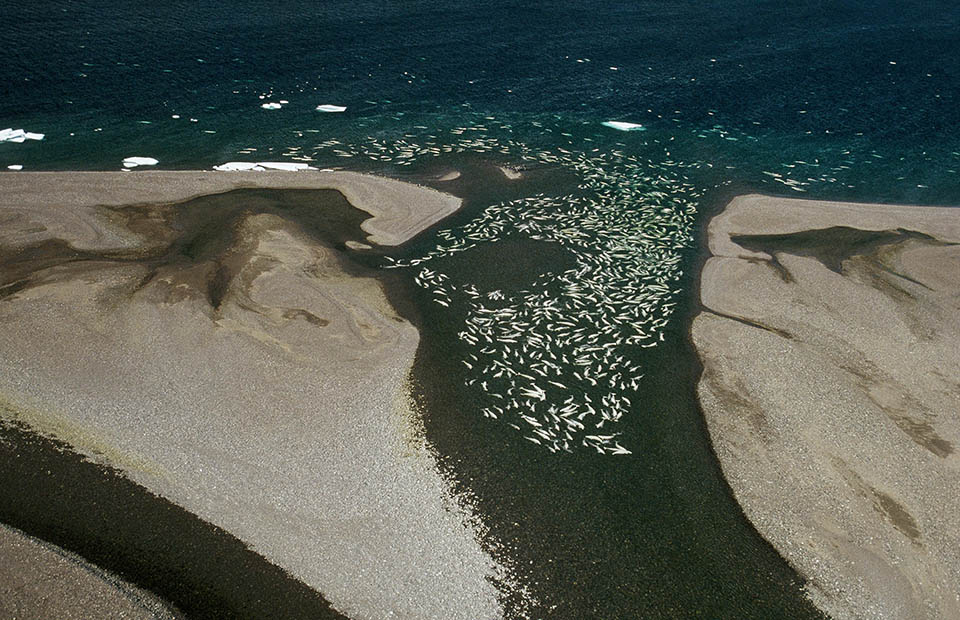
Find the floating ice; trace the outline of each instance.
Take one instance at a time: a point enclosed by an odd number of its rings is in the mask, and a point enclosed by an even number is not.
[[[604,126],[623,131],[631,131],[642,130],[646,129],[641,124],[619,121],[607,121],[600,123]]]
[[[0,130],[0,142],[10,142],[21,143],[28,139],[33,140],[41,140],[44,138],[44,134],[27,132],[22,129],[16,129],[8,128],[6,129]]]
[[[337,113],[346,111],[346,106],[341,106],[329,104],[322,104],[318,106],[315,110],[330,113]]]
[[[257,165],[265,169],[269,169],[289,171],[310,170],[316,170],[316,168],[312,167],[307,164],[303,163],[275,162],[258,162]]]
[[[280,109],[283,106],[279,103],[269,102],[270,103],[265,103],[260,106],[265,109],[270,110]]]
[[[214,170],[221,171],[263,171],[268,169],[288,171],[315,170],[317,169],[302,163],[276,162],[228,162],[218,166],[214,166]]]
[[[235,171],[258,170],[265,170],[253,162],[228,162],[218,166],[214,166],[214,170],[221,171]]]
[[[23,169],[23,166],[19,164],[8,165],[7,167],[9,170],[18,171]]]
[[[123,166],[127,168],[131,168],[139,166],[148,165],[152,166],[159,163],[157,159],[146,157],[128,157],[123,160]]]

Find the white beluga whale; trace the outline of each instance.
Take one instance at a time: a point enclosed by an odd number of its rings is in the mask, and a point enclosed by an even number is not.
[[[686,162],[649,160],[616,150],[579,152],[576,146],[537,152],[519,144],[521,151],[484,133],[484,126],[450,128],[450,140],[431,135],[429,142],[418,144],[407,136],[394,142],[372,137],[363,146],[350,146],[332,139],[323,144],[333,155],[360,157],[401,165],[450,152],[501,153],[521,167],[533,162],[569,169],[581,179],[576,191],[563,195],[537,194],[490,205],[469,223],[437,232],[435,247],[408,259],[385,258],[385,268],[417,268],[416,284],[460,321],[455,334],[465,348],[463,385],[472,389],[485,419],[505,424],[516,431],[527,430],[526,439],[552,452],[576,450],[578,446],[603,455],[630,455],[633,449],[616,428],[635,408],[630,399],[643,389],[644,348],[661,344],[668,319],[675,309],[682,263],[680,250],[687,247],[700,193],[673,168],[689,167]],[[416,266],[505,239],[510,234],[561,246],[573,262],[540,275],[519,290],[500,290],[493,281],[487,288],[444,271],[445,262],[430,269]],[[611,120],[603,125],[621,131],[644,130],[640,124]]]

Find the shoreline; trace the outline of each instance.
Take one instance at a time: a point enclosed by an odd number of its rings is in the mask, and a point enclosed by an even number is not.
[[[951,585],[960,581],[958,502],[950,490],[960,484],[956,463],[960,435],[955,378],[939,370],[957,367],[960,360],[950,344],[960,338],[960,326],[950,304],[960,290],[957,266],[960,261],[960,210],[943,207],[914,207],[837,203],[749,195],[737,197],[708,223],[709,256],[700,275],[701,313],[692,321],[691,336],[704,368],[697,390],[715,451],[735,497],[754,526],[805,579],[811,600],[833,617],[951,617],[960,613],[960,601]]]
[[[122,470],[129,479],[231,534],[329,600],[335,609],[357,618],[404,617],[488,618],[499,615],[498,588],[506,576],[481,547],[472,514],[451,492],[421,438],[405,384],[419,340],[418,332],[391,307],[378,280],[326,240],[292,189],[334,189],[374,217],[364,221],[369,240],[380,245],[402,243],[458,207],[461,199],[407,183],[352,173],[248,173],[137,172],[133,173],[35,173],[59,182],[40,185],[25,174],[1,177],[0,212],[7,221],[0,243],[7,256],[17,256],[17,280],[3,283],[0,317],[15,329],[0,330],[0,392],[16,420],[64,441],[88,457]],[[230,222],[216,219],[229,211]]]

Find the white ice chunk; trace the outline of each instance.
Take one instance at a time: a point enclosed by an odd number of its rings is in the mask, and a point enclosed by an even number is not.
[[[10,170],[18,171],[23,169],[23,166],[19,164],[13,164],[6,167]]]
[[[269,103],[265,103],[260,106],[265,109],[270,110],[280,109],[282,106],[280,103],[270,102]]]
[[[7,128],[0,131],[0,142],[10,141],[9,142],[21,143],[28,139],[33,140],[41,140],[44,138],[44,134],[27,132],[22,129],[17,129]]]
[[[604,126],[623,131],[627,131],[644,130],[643,125],[635,123],[619,121],[608,121],[601,123]]]
[[[11,128],[0,130],[0,141],[9,141],[14,139],[18,137],[22,137],[25,133],[22,129],[15,130]]]
[[[253,170],[257,169],[262,170],[256,163],[250,162],[228,162],[218,166],[214,166],[214,170],[221,171],[236,171]]]
[[[123,167],[134,167],[144,165],[155,165],[159,163],[156,159],[148,157],[128,157],[123,160]]]
[[[316,110],[329,113],[334,113],[343,112],[346,110],[346,106],[341,106],[329,104],[322,104],[317,106]]]
[[[287,171],[316,170],[316,168],[303,163],[277,162],[228,162],[218,166],[214,166],[214,170],[221,171],[250,171],[277,170]]]
[[[265,169],[283,170],[288,171],[310,170],[314,170],[316,169],[304,163],[276,162],[257,162],[257,165]]]

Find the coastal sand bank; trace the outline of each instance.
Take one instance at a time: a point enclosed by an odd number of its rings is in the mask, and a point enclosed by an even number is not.
[[[710,255],[701,274],[702,312],[693,320],[692,337],[704,368],[697,390],[712,440],[728,483],[751,522],[808,581],[808,591],[816,604],[835,618],[960,618],[960,479],[960,311],[960,209],[829,203],[751,195],[738,197],[710,222],[708,231]]]
[[[166,606],[149,593],[98,569],[77,556],[56,547],[30,537],[15,529],[0,525],[0,604],[0,618],[55,618],[59,620],[85,620],[115,618],[126,618],[132,620],[176,620],[185,616]]]
[[[248,199],[246,192],[277,188],[338,190],[354,205],[375,216],[363,223],[373,244],[399,244],[460,206],[455,197],[400,182],[349,173],[222,173],[153,171],[141,173],[38,173],[0,176],[0,391],[7,411],[39,432],[54,435],[80,451],[123,471],[129,478],[225,530],[326,597],[339,610],[355,618],[488,618],[501,616],[496,586],[506,576],[482,549],[469,511],[452,497],[420,435],[405,384],[418,342],[417,330],[392,309],[378,281],[283,208],[235,209],[230,220],[211,226],[225,201]]]

